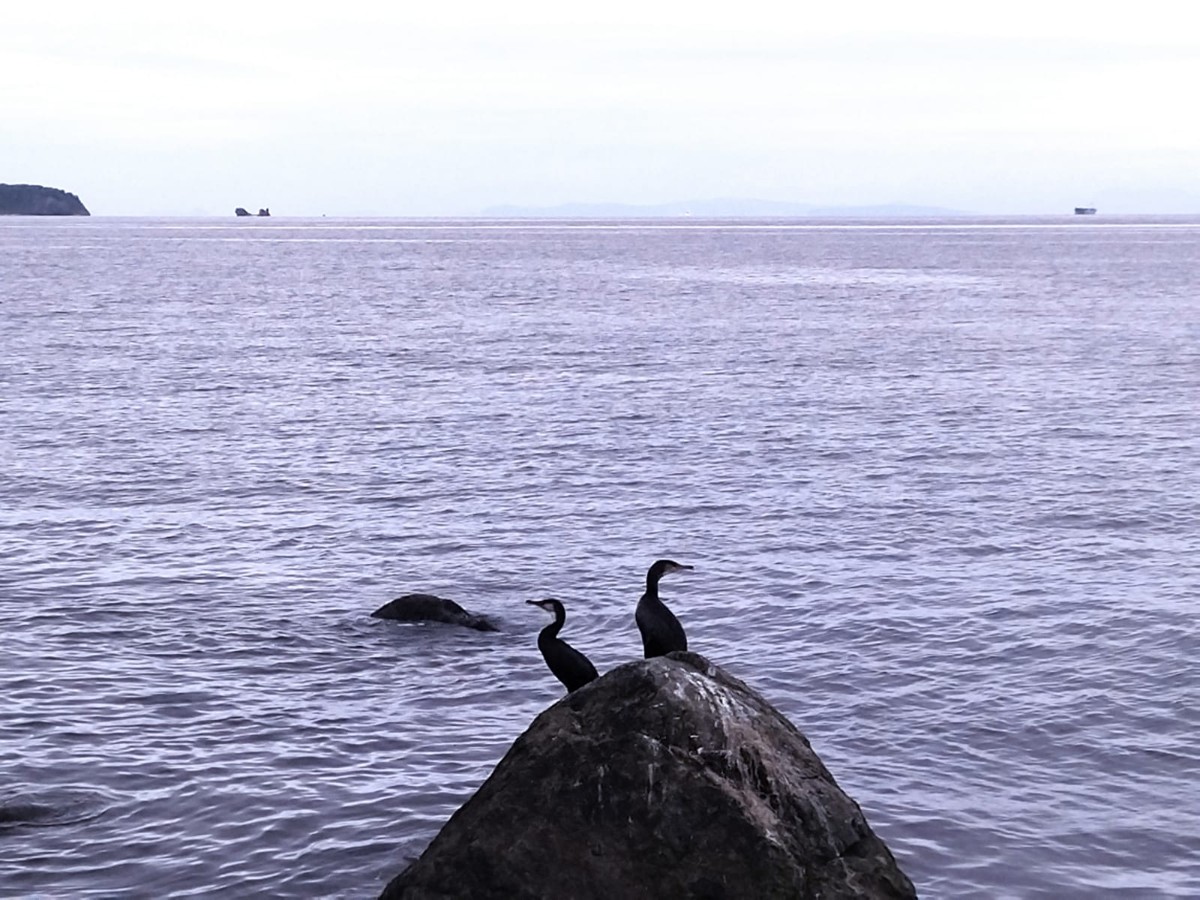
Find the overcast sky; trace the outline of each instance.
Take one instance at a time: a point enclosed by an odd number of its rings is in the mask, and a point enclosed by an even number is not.
[[[493,204],[549,205],[568,201],[654,203],[717,197],[748,197],[818,204],[916,203],[990,213],[1059,213],[1075,205],[1095,205],[1108,212],[1200,212],[1200,28],[1189,3],[919,2],[763,3],[751,0],[713,4],[611,0],[577,9],[564,2],[441,0],[431,4],[339,2],[316,5],[217,1],[198,4],[13,0],[0,21],[0,182],[46,184],[77,192],[95,215],[230,214],[234,206],[269,206],[276,215],[471,215]]]

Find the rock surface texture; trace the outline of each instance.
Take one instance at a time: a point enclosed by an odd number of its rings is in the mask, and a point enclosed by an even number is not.
[[[30,184],[0,184],[0,214],[52,216],[89,216],[89,212],[77,196],[59,189]]]
[[[752,689],[695,653],[681,652],[623,665],[563,699],[537,717],[471,799],[453,815],[420,858],[388,885],[381,900],[440,898],[659,900],[914,898],[916,892],[883,842],[871,831],[860,808],[839,787],[801,733]]]

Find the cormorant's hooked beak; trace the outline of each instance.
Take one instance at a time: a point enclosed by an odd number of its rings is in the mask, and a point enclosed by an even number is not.
[[[682,571],[686,572],[690,572],[694,571],[694,565],[676,564],[675,567],[670,571],[675,572]]]

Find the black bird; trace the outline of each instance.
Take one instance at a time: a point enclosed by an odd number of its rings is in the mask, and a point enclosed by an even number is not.
[[[653,563],[648,570],[646,581],[646,590],[637,604],[635,619],[642,637],[645,658],[661,656],[673,651],[687,650],[687,638],[679,621],[658,597],[658,582],[664,575],[681,570],[692,570],[693,566],[680,564],[672,560],[660,559]]]
[[[547,665],[556,678],[565,685],[569,693],[585,685],[598,677],[597,670],[587,657],[558,637],[559,632],[564,624],[566,616],[563,604],[557,599],[549,598],[541,600],[528,600],[527,603],[541,607],[554,615],[555,621],[543,628],[539,634],[537,643]]]

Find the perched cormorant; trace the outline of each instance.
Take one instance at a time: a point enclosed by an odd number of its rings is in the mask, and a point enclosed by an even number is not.
[[[540,650],[548,667],[558,680],[563,683],[569,693],[597,678],[598,674],[593,664],[580,652],[558,637],[566,616],[564,607],[558,599],[549,598],[541,600],[528,600],[527,603],[538,606],[552,613],[556,619],[540,631],[537,642]]]
[[[645,659],[661,656],[673,651],[687,650],[687,638],[679,621],[658,597],[658,582],[664,575],[681,570],[692,570],[693,566],[680,564],[672,560],[659,559],[650,566],[646,579],[646,589],[636,607],[635,620],[642,637]]]

